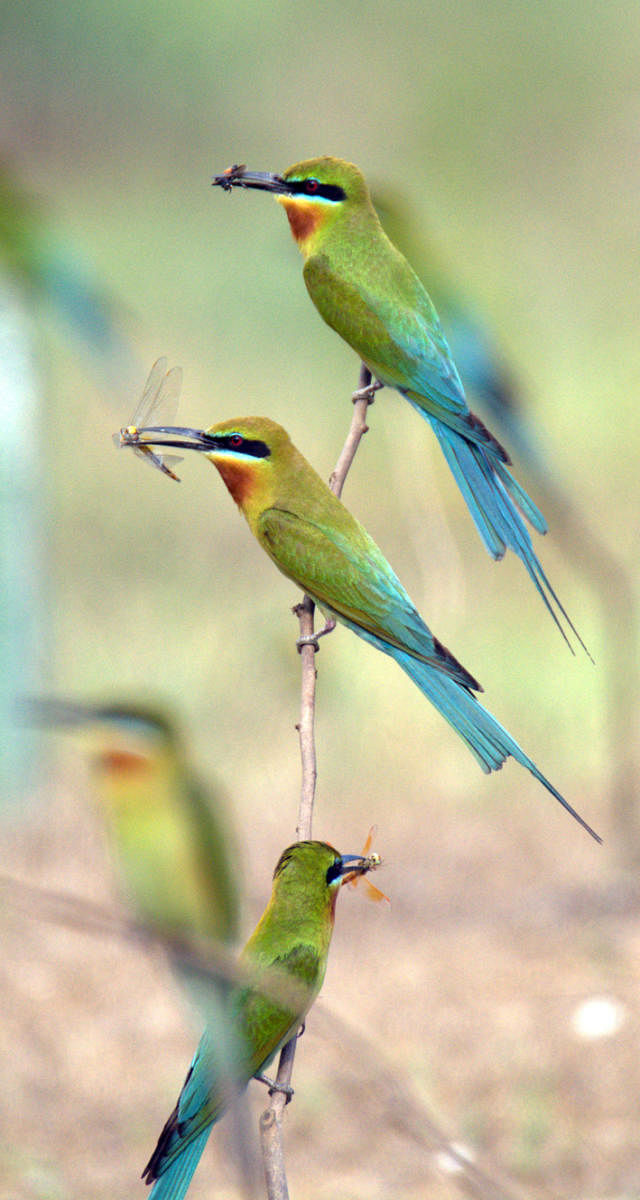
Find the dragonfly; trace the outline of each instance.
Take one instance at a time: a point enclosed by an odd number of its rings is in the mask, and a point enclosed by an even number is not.
[[[367,876],[360,871],[346,874],[342,883],[355,887],[362,881],[368,898],[376,903],[385,900],[390,903],[390,898],[373,884]],[[382,860],[379,854],[371,851],[372,842],[377,833],[377,826],[373,825],[370,829],[363,848],[362,855],[366,862],[367,870],[375,870],[381,865]]]
[[[150,371],[139,402],[129,424],[113,435],[114,442],[119,448],[129,446],[138,457],[178,482],[178,477],[168,464],[173,464],[182,461],[181,456],[160,453],[150,444],[139,442],[140,431],[144,426],[153,425],[159,426],[172,424],[176,416],[182,385],[183,372],[181,367],[174,367],[167,372],[167,358],[163,356],[156,360]]]

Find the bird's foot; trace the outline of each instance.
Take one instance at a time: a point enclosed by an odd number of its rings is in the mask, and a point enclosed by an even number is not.
[[[380,380],[375,380],[366,386],[360,387],[353,392],[352,397],[352,401],[354,404],[361,400],[365,400],[369,406],[374,402],[376,392],[381,389],[384,385]]]
[[[289,1103],[294,1094],[294,1088],[290,1085],[281,1084],[265,1075],[261,1073],[254,1076],[256,1080],[263,1083],[268,1087],[268,1091],[270,1096],[278,1092],[284,1094],[286,1098],[286,1103]]]
[[[296,644],[299,654],[303,646],[308,645],[313,646],[315,652],[319,651],[318,639],[332,632],[336,626],[336,621],[333,619],[328,619],[322,629],[312,634],[300,636],[296,641]]]

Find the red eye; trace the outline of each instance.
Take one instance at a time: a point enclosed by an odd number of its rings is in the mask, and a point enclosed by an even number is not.
[[[241,435],[237,434],[232,434],[229,439],[229,445],[233,448],[239,448],[243,443],[243,439]]]
[[[306,181],[305,189],[308,194],[313,194],[317,192],[319,188],[319,182],[316,178],[311,178]]]

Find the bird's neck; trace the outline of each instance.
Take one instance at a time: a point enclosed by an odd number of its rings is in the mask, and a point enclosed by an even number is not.
[[[247,514],[247,509],[251,507],[251,502],[258,488],[255,467],[249,462],[245,462],[226,460],[219,460],[215,464],[232,497],[241,510]]]
[[[312,469],[291,445],[276,461],[266,459],[256,463],[220,458],[215,464],[233,498],[241,510],[254,534],[256,534],[259,519],[266,510],[273,507],[289,508],[293,503],[293,511],[298,511],[301,501],[297,496],[302,489],[302,504],[306,498],[299,481],[301,469],[303,481]]]
[[[327,953],[334,924],[336,892],[329,897],[318,898],[317,904],[303,903],[299,894],[283,894],[279,892],[276,899],[273,895],[255,931],[245,949],[251,957],[254,946],[261,946],[268,930],[268,943],[271,949],[285,950],[289,948],[292,942],[305,943],[316,946],[321,955]]]
[[[332,217],[326,206],[314,201],[296,197],[283,196],[278,198],[286,212],[292,234],[302,254],[306,258],[315,248],[319,234]]]

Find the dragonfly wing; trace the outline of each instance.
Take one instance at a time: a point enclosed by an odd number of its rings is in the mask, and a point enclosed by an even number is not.
[[[167,360],[166,356],[161,356],[154,363],[150,371],[141,396],[130,423],[133,426],[140,426],[147,423],[145,417],[154,410],[156,400],[160,393],[167,371]]]

